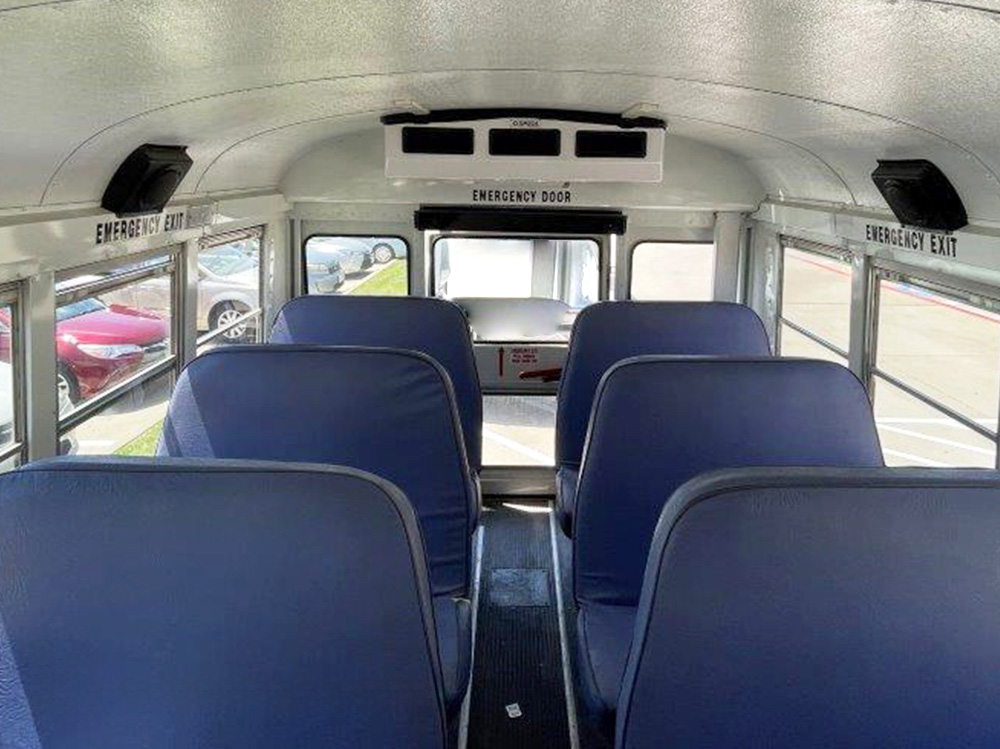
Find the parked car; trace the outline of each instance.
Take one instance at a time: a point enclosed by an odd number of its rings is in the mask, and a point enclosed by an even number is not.
[[[15,405],[12,397],[10,397],[13,392],[13,370],[12,365],[4,361],[0,361],[0,447],[3,447],[14,441],[14,409]]]
[[[96,395],[107,388],[127,378],[146,365],[168,354],[169,327],[166,321],[156,314],[116,304],[108,305],[96,298],[90,297],[56,308],[56,327],[57,379],[61,398],[73,404]]]
[[[333,259],[337,260],[346,275],[361,273],[371,267],[375,261],[371,247],[362,240],[351,237],[327,237],[320,236],[310,238],[306,244],[306,263],[319,262],[328,262]]]
[[[260,306],[260,268],[257,256],[249,255],[237,246],[223,245],[202,250],[198,256],[198,330],[204,332],[231,324],[248,312]],[[171,290],[169,277],[160,276],[104,294],[103,298],[108,301],[166,316],[171,310]],[[229,342],[241,342],[254,338],[254,322],[236,325],[221,335]]]
[[[14,441],[15,435],[14,426],[15,402],[13,396],[14,390],[13,367],[11,363],[12,351],[12,344],[9,321],[0,318],[0,447],[4,447]],[[60,441],[60,454],[74,454],[78,447],[72,433],[63,435]],[[58,407],[60,416],[69,412],[73,407],[64,391],[60,389]]]
[[[232,323],[247,312],[260,306],[260,276],[259,259],[230,246],[222,246],[201,251],[198,258],[199,274],[198,317],[199,330],[212,330]],[[234,326],[221,335],[228,341],[235,342],[249,340],[254,334],[253,323]]]
[[[321,249],[307,247],[306,260],[306,276],[309,294],[329,294],[334,292],[343,285],[346,275],[341,265],[339,254],[335,253],[329,253]]]
[[[407,254],[407,248],[405,243],[402,239],[391,237],[361,237],[343,236],[334,238],[339,243],[359,250],[371,252],[374,263],[384,264],[398,258],[405,258]]]
[[[407,254],[407,248],[405,243],[402,239],[390,237],[371,237],[360,240],[370,245],[373,254],[375,262],[382,264],[387,263],[394,259],[406,258]]]

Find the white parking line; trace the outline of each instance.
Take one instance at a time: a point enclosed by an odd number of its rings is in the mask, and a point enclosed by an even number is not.
[[[984,455],[990,456],[994,456],[994,451],[960,442],[932,436],[916,431],[883,425],[878,426],[881,431],[894,433],[925,440],[925,441],[966,450]]]
[[[550,466],[553,464],[553,460],[550,456],[526,446],[512,439],[503,436],[484,428],[483,433],[484,438],[509,449],[532,460],[541,465]]]
[[[948,464],[935,461],[908,453],[887,448],[883,448],[884,455],[891,456],[930,467],[940,468],[953,467]]]

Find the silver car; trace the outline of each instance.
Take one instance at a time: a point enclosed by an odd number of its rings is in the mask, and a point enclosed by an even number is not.
[[[247,254],[232,244],[203,249],[198,256],[198,330],[204,332],[232,324],[246,313],[260,306],[260,269],[258,257]],[[160,276],[101,295],[103,301],[168,315],[171,307],[169,277]],[[231,327],[221,336],[230,343],[252,339],[255,332],[253,321]]]
[[[332,294],[343,285],[346,275],[340,263],[339,253],[329,253],[314,248],[307,250],[306,265],[306,276],[308,284],[308,294]]]
[[[318,263],[323,264],[336,260],[345,274],[350,275],[361,273],[369,268],[376,262],[371,247],[362,240],[351,237],[341,237],[315,236],[308,239],[306,243],[306,261],[307,265]]]

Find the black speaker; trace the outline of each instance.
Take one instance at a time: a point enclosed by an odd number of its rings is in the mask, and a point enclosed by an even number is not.
[[[120,217],[161,212],[178,187],[193,163],[186,153],[186,147],[144,144],[131,153],[118,168],[107,187],[102,198],[102,207]]]
[[[968,225],[968,217],[963,203],[947,177],[931,162],[924,160],[903,160],[893,161],[879,160],[877,169],[872,173],[872,179],[900,223],[905,225],[941,231],[954,231]]]

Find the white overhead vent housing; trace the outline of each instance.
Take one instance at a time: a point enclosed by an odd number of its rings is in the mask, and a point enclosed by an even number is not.
[[[527,180],[549,182],[661,182],[665,124],[664,120],[650,117],[627,118],[620,115],[557,110],[485,110],[479,109],[385,115],[382,119],[385,130],[385,172],[387,177],[453,180]]]

